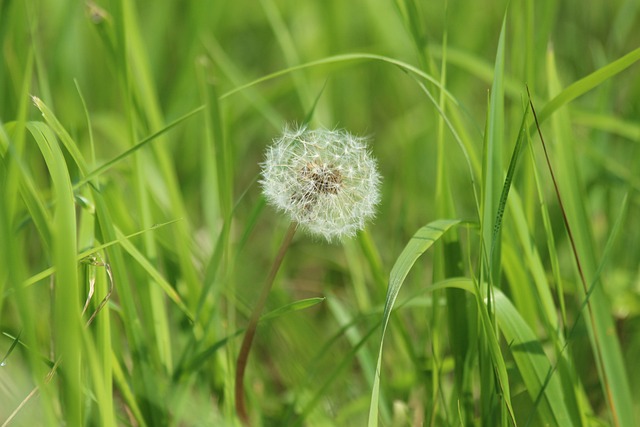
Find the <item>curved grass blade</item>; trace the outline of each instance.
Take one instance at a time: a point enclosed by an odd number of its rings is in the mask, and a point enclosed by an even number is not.
[[[65,409],[64,416],[70,425],[81,425],[82,378],[81,373],[83,365],[79,351],[82,347],[82,328],[80,312],[76,302],[80,299],[77,265],[74,256],[77,252],[76,230],[77,226],[74,199],[68,167],[58,140],[49,126],[41,122],[31,123],[28,128],[35,140],[46,163],[57,203],[53,218],[52,239],[52,259],[56,269],[56,286],[54,286],[54,326],[56,331],[64,331],[56,335],[56,357],[64,357],[64,362],[61,366],[61,400]]]
[[[387,293],[382,321],[382,331],[379,349],[377,365],[375,375],[369,412],[368,427],[374,427],[378,425],[378,414],[380,379],[380,373],[384,340],[386,331],[391,313],[399,292],[406,277],[418,258],[438,240],[442,237],[443,234],[454,226],[463,222],[458,219],[452,219],[448,220],[437,220],[419,229],[410,240],[396,261],[390,273],[389,285]]]
[[[394,65],[405,71],[411,72],[432,83],[437,87],[444,92],[447,97],[458,107],[459,103],[455,97],[441,85],[440,81],[416,67],[396,59],[381,55],[362,53],[353,53],[332,56],[283,69],[259,78],[231,90],[221,95],[220,100],[224,99],[234,94],[256,85],[288,74],[302,69],[337,63],[370,60],[379,61]]]

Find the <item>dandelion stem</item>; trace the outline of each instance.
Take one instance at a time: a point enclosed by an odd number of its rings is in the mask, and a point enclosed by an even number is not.
[[[258,322],[265,305],[276,275],[281,265],[285,255],[295,234],[298,223],[292,222],[288,229],[277,254],[271,269],[258,300],[252,312],[242,343],[238,357],[236,367],[235,390],[235,404],[237,413],[239,417],[245,425],[249,426],[249,417],[246,409],[244,397],[244,375],[251,347],[256,331]]]

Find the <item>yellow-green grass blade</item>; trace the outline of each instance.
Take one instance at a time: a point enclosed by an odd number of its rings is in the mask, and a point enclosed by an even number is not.
[[[60,385],[60,394],[65,413],[64,420],[71,425],[82,425],[82,384],[81,373],[83,364],[80,350],[82,346],[82,329],[79,304],[80,296],[76,259],[74,255],[77,251],[77,240],[75,206],[70,175],[62,151],[54,134],[44,123],[30,123],[29,129],[37,144],[47,165],[52,182],[55,198],[57,202],[53,218],[52,237],[52,258],[57,271],[54,289],[54,316],[56,356],[63,359],[59,369]]]

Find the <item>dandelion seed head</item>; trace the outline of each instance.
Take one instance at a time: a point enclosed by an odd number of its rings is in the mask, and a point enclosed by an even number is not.
[[[312,234],[325,237],[328,241],[354,236],[358,230],[363,229],[366,222],[375,215],[375,209],[380,200],[379,185],[381,180],[375,159],[370,155],[365,139],[355,136],[343,130],[329,130],[325,129],[309,130],[303,126],[299,128],[285,128],[282,135],[267,149],[266,158],[262,165],[262,185],[264,194],[268,202],[286,213],[290,218]]]

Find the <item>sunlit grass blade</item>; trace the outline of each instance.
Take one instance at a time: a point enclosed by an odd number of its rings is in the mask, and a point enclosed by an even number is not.
[[[55,299],[55,309],[54,324],[58,330],[65,331],[56,335],[56,353],[63,361],[60,368],[60,393],[65,411],[64,418],[70,425],[82,425],[82,409],[80,403],[82,399],[82,383],[81,378],[82,364],[79,350],[82,345],[82,330],[79,305],[80,293],[78,284],[77,263],[74,256],[77,251],[75,205],[70,176],[64,156],[56,138],[52,131],[44,125],[35,124],[30,129],[49,170],[57,203],[53,218],[52,239],[52,258],[57,271],[54,289]]]

